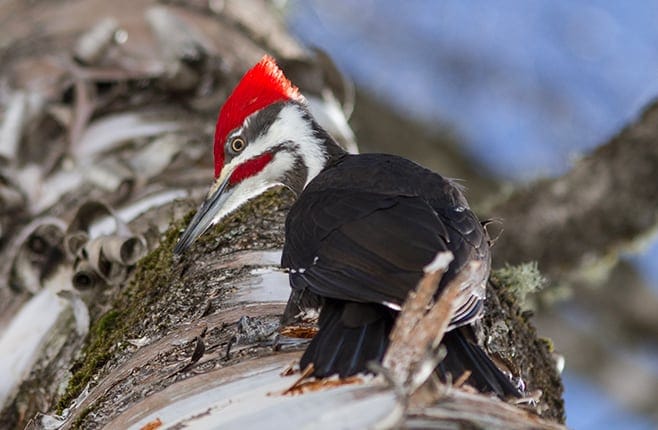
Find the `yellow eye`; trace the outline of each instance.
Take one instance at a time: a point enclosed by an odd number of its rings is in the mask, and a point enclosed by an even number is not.
[[[230,144],[232,152],[238,153],[242,151],[245,148],[246,144],[244,140],[240,137],[234,137]]]

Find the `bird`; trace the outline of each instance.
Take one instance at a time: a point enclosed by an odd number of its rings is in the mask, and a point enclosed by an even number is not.
[[[220,109],[214,136],[214,157],[215,179],[205,199],[175,245],[174,254],[181,254],[204,232],[246,202],[274,186],[288,187],[296,197],[285,220],[285,239],[280,265],[288,271],[291,291],[284,317],[309,307],[319,307],[318,331],[299,360],[302,369],[313,363],[313,375],[320,378],[335,375],[345,377],[368,371],[368,362],[382,360],[389,344],[389,335],[406,298],[423,276],[423,269],[440,252],[451,251],[453,259],[439,284],[437,295],[471,261],[479,262],[477,274],[460,287],[454,313],[442,342],[448,353],[436,370],[441,378],[457,378],[469,371],[468,383],[482,392],[492,392],[501,397],[521,395],[516,386],[493,362],[476,342],[472,325],[483,315],[491,257],[489,241],[485,228],[471,209],[459,184],[411,161],[395,155],[371,153],[351,154],[342,149],[311,115],[304,97],[285,75],[272,57],[266,55],[245,74]]]

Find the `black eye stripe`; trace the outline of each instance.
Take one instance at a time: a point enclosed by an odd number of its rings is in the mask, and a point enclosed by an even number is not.
[[[259,111],[250,117],[248,122],[245,125],[241,133],[246,142],[253,142],[261,136],[267,134],[271,125],[275,122],[281,109],[282,109],[285,103],[278,102],[280,103],[275,103]]]

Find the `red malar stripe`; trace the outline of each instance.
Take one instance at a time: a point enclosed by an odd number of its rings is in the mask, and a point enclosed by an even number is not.
[[[272,160],[273,156],[271,153],[267,152],[259,156],[248,160],[238,166],[231,175],[229,182],[232,185],[239,183],[245,179],[255,175],[262,171],[268,163]]]

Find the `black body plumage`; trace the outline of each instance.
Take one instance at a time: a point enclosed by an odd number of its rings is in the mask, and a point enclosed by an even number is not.
[[[338,374],[342,377],[365,371],[367,361],[382,359],[388,345],[388,337],[401,305],[423,275],[423,269],[441,251],[452,251],[454,258],[442,280],[437,293],[471,260],[481,261],[479,277],[463,287],[458,310],[444,339],[449,355],[438,370],[442,375],[449,372],[456,378],[466,370],[473,372],[469,382],[483,391],[494,391],[500,395],[519,394],[508,378],[500,372],[473,340],[468,325],[481,315],[490,263],[490,252],[487,235],[478,219],[470,209],[460,189],[454,182],[403,158],[381,154],[343,155],[333,160],[308,184],[291,209],[286,221],[286,238],[281,265],[289,270],[292,293],[284,319],[309,304],[321,304],[319,331],[302,357],[301,367],[313,362],[316,376]]]

